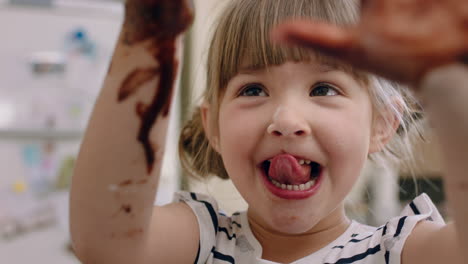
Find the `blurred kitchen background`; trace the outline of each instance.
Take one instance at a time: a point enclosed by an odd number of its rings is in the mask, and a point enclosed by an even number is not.
[[[63,264],[80,263],[72,254],[68,229],[68,193],[74,164],[83,134],[95,100],[105,76],[121,24],[123,12],[123,0],[0,0],[0,203],[0,263],[28,264],[32,263]],[[217,14],[228,0],[196,0],[196,22],[186,37],[185,62],[172,117],[157,204],[169,203],[175,190],[184,189],[211,194],[217,198],[225,211],[230,212],[246,208],[245,203],[233,189],[230,182],[214,179],[207,181],[197,181],[186,177],[180,168],[176,154],[177,137],[180,125],[188,116],[192,106],[197,104],[204,85],[204,67],[209,38]],[[349,197],[348,210],[353,217],[369,224],[380,224],[390,217],[398,214],[402,206],[418,192],[428,192],[441,210],[447,216],[436,146],[429,135],[426,143],[417,146],[417,167],[412,171],[402,168],[386,172],[369,164],[353,192]]]

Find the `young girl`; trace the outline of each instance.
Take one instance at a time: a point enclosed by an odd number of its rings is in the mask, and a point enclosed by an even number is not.
[[[468,219],[465,207],[467,181],[463,175],[467,148],[463,140],[467,129],[468,112],[462,108],[468,93],[461,84],[467,74],[462,65],[422,76],[434,67],[453,62],[453,58],[417,71],[405,72],[417,68],[403,62],[404,56],[391,58],[391,50],[365,57],[372,44],[352,51],[341,34],[329,35],[309,32],[316,26],[299,22],[276,30],[276,39],[306,45],[313,50],[281,46],[270,41],[270,32],[280,24],[291,19],[321,20],[341,27],[351,27],[357,23],[360,10],[357,0],[232,0],[220,18],[209,49],[207,85],[203,103],[182,131],[180,146],[182,163],[190,173],[202,177],[212,175],[231,179],[249,205],[248,211],[226,216],[219,212],[216,201],[205,195],[183,192],[176,194],[174,203],[163,207],[153,206],[162,154],[170,95],[176,62],[173,57],[179,35],[190,21],[190,11],[184,0],[127,0],[124,25],[108,76],[92,117],[81,151],[73,181],[71,201],[71,231],[76,254],[85,263],[430,263],[463,263],[461,250],[467,249],[467,230],[463,225],[445,224],[429,198],[423,194],[408,205],[401,214],[380,227],[367,226],[348,219],[345,215],[343,201],[358,178],[367,158],[371,158],[385,166],[386,161],[407,155],[408,131],[414,124],[413,115],[419,108],[413,97],[403,88],[351,66],[356,65],[394,79],[418,84],[420,95],[428,107],[450,168],[446,170],[450,199],[456,221],[462,223]],[[439,86],[448,83],[451,89],[441,99]],[[325,57],[322,52],[348,61]],[[387,66],[381,65],[386,55]]]

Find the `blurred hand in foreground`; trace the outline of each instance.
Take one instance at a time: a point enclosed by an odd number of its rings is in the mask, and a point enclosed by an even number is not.
[[[468,0],[363,0],[361,7],[361,20],[355,27],[344,28],[318,21],[292,21],[281,25],[272,32],[273,39],[281,43],[299,45],[316,50],[345,61],[356,67],[378,74],[390,79],[410,84],[417,85],[425,73],[436,67],[459,61],[467,63],[468,59]]]

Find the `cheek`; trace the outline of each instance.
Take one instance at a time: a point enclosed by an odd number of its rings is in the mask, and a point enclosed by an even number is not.
[[[238,110],[220,109],[219,122],[219,149],[223,162],[225,168],[229,176],[239,193],[247,200],[249,200],[249,190],[255,186],[255,177],[248,177],[256,174],[256,167],[254,163],[254,155],[259,141],[259,125],[260,121],[256,119],[254,115],[248,114]]]
[[[234,169],[241,167],[245,168],[246,164],[244,162],[253,155],[256,145],[259,140],[259,135],[260,121],[254,115],[248,114],[236,109],[231,109],[226,107],[220,109],[219,120],[219,143],[221,155],[225,163],[226,169],[230,172]]]
[[[367,152],[369,147],[370,133],[370,125],[363,123],[355,123],[353,119],[345,119],[341,121],[341,127],[337,127],[331,132],[325,135],[326,139],[324,141],[329,143],[329,148],[337,154],[341,154],[347,156],[353,156],[357,155],[362,156],[367,156]]]
[[[318,140],[322,143],[322,147],[328,156],[329,168],[339,175],[344,174],[359,175],[362,168],[367,158],[369,148],[371,125],[371,119],[369,115],[363,115],[365,112],[361,111],[344,111],[331,116],[331,118],[325,121],[326,123],[321,126],[322,131],[317,135],[321,138]]]

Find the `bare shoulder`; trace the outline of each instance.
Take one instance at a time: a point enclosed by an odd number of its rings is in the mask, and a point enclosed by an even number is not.
[[[454,224],[440,224],[429,221],[423,221],[418,223],[411,234],[406,241],[402,254],[402,264],[432,264],[447,263],[460,264],[462,263],[458,240]]]
[[[197,255],[199,244],[199,227],[196,216],[188,205],[184,203],[173,203],[168,205],[160,207],[154,207],[151,228],[151,232],[148,252],[149,258],[154,263],[193,263]]]

